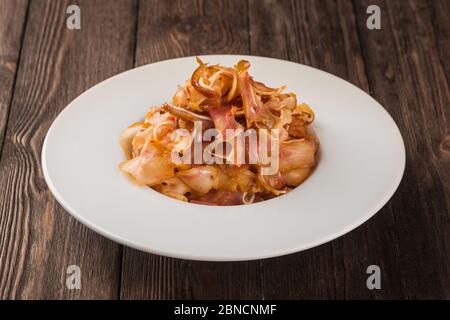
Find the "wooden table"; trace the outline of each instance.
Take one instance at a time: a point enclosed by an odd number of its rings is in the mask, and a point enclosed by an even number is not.
[[[0,298],[16,299],[212,299],[216,298],[289,299],[318,298],[359,299],[450,298],[450,231],[449,227],[450,185],[450,100],[449,88],[450,66],[450,0],[420,1],[365,0],[313,1],[238,0],[234,1],[80,0],[0,0]],[[140,65],[177,57],[213,53],[251,54],[287,59],[325,70],[349,81],[370,94],[384,106],[398,124],[406,144],[407,160],[405,176],[397,192],[378,214],[357,229],[338,239],[310,250],[277,258],[248,262],[226,263],[195,262],[164,257],[140,252],[105,239],[76,221],[58,205],[46,186],[41,170],[41,147],[48,128],[59,112],[72,100],[88,88],[118,73]],[[79,291],[66,288],[67,265],[80,265],[83,286]],[[81,30],[66,29],[67,6],[77,3],[81,9]],[[367,7],[376,3],[381,9],[381,30],[370,30],[366,27]],[[375,264],[381,268],[381,290],[367,290],[367,266]]]

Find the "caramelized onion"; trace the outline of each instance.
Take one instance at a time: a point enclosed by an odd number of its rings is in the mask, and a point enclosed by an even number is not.
[[[250,67],[250,63],[248,61],[244,60],[240,60],[236,65],[235,67],[238,71],[239,73],[242,72],[243,72],[249,69]]]
[[[220,93],[216,91],[210,86],[209,82],[207,79],[211,74],[211,68],[204,64],[201,64],[194,72],[191,77],[191,83],[194,88],[201,93],[207,97],[213,97],[218,96],[221,94]],[[208,81],[208,83],[204,82]]]
[[[182,87],[179,87],[172,100],[174,104],[178,106],[179,107],[187,107],[189,102],[189,94],[188,90]]]
[[[307,168],[302,168],[294,169],[290,171],[288,171],[282,174],[282,178],[283,178],[287,185],[294,187],[298,186],[299,185],[305,181],[312,171],[312,167],[305,167]]]
[[[268,87],[262,83],[260,82],[255,81],[252,79],[251,78],[251,82],[254,89],[257,94],[264,95],[272,95],[279,94],[283,89],[284,91],[284,87],[278,88],[272,88]]]
[[[310,124],[314,121],[315,115],[313,111],[306,103],[302,103],[302,104],[296,106],[293,112],[294,115],[299,115],[303,119],[306,124]]]
[[[174,106],[171,105],[166,103],[162,107],[162,109],[170,113],[179,118],[190,121],[200,121],[204,120],[207,121],[211,121],[211,119],[209,116],[198,114],[182,108]]]

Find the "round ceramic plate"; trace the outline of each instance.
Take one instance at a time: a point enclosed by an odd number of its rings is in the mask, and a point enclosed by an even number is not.
[[[47,184],[59,203],[78,220],[104,236],[128,246],[152,253],[188,259],[224,261],[257,259],[282,255],[311,248],[336,238],[352,230],[373,216],[391,197],[400,183],[405,165],[405,150],[401,135],[393,120],[380,104],[363,91],[343,80],[325,72],[292,62],[253,56],[213,55],[200,57],[206,62],[231,66],[241,59],[251,61],[250,73],[259,81],[273,87],[287,85],[287,91],[297,92],[298,101],[308,103],[317,115],[313,127],[320,140],[320,161],[314,173],[301,185],[288,194],[266,201],[249,205],[225,207],[208,206],[186,203],[166,197],[149,188],[134,186],[117,168],[124,157],[118,143],[120,132],[130,124],[141,119],[148,107],[170,101],[178,85],[188,79],[196,66],[195,57],[189,57],[159,62],[134,69],[115,76],[93,87],[71,102],[56,119],[47,134],[42,151],[42,167]]]

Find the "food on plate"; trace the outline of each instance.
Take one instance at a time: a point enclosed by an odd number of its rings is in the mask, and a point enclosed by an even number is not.
[[[120,170],[129,176],[136,184],[150,187],[167,196],[187,202],[209,205],[240,205],[263,201],[287,193],[305,181],[313,171],[317,163],[318,140],[309,127],[314,120],[314,111],[305,103],[298,103],[295,93],[285,93],[285,87],[273,88],[255,80],[249,73],[250,63],[241,59],[234,67],[207,64],[197,58],[198,67],[194,71],[190,79],[176,90],[171,102],[149,108],[143,120],[131,125],[120,134],[120,145],[127,159],[119,165]]]

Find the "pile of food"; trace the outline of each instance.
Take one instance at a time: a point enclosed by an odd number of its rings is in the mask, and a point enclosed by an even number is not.
[[[237,205],[263,201],[286,193],[302,183],[311,173],[317,162],[318,139],[307,129],[314,119],[314,113],[305,102],[298,105],[295,93],[284,93],[285,88],[271,88],[253,79],[249,74],[250,63],[242,60],[233,67],[225,67],[218,65],[208,65],[197,59],[199,65],[185,85],[179,87],[172,99],[172,103],[150,108],[142,121],[135,123],[124,130],[120,137],[120,144],[127,158],[119,166],[121,171],[125,173],[138,185],[148,186],[163,194],[176,199],[193,203],[212,205]],[[227,132],[244,132],[252,129],[256,134],[256,142],[259,148],[264,143],[269,156],[276,156],[276,171],[264,170],[269,164],[260,160],[260,155],[251,148],[248,141],[244,141],[243,152],[245,161],[251,158],[257,161],[236,162],[236,154],[234,144],[230,152],[213,154],[224,162],[194,161],[194,137],[201,136],[210,128],[219,132],[215,142],[228,143],[237,140],[237,134],[229,136]],[[174,155],[188,157],[190,161],[174,161]],[[200,142],[201,151],[210,150],[204,140]],[[193,134],[190,136],[175,134],[179,129]],[[224,145],[223,150],[230,150]]]

